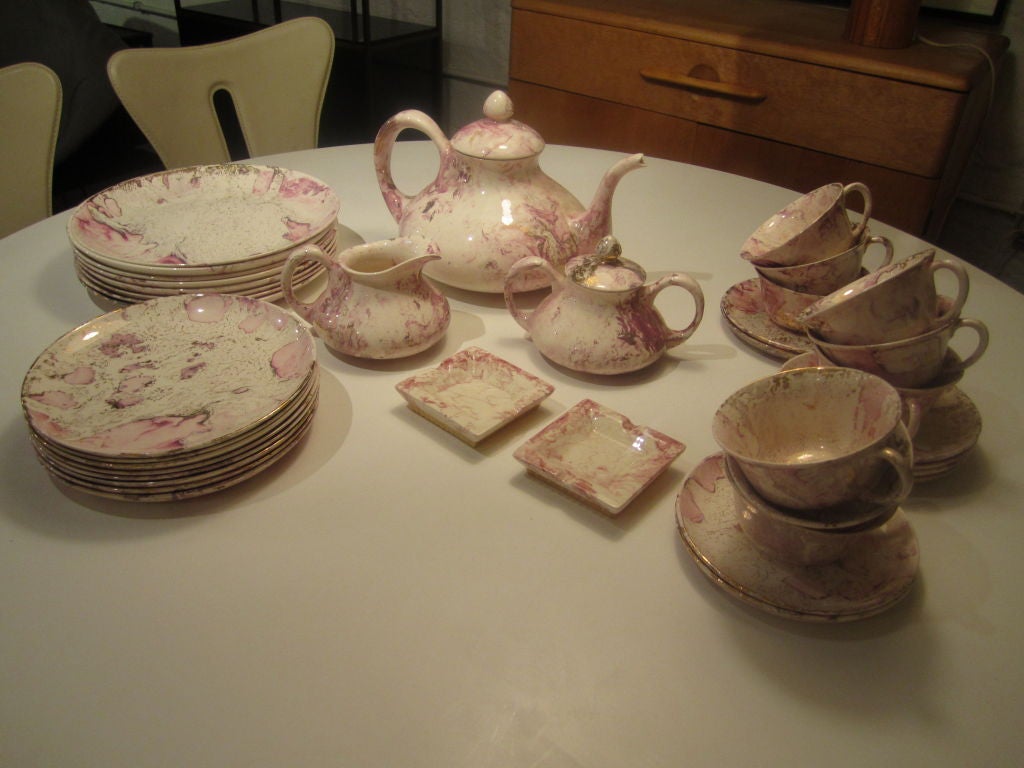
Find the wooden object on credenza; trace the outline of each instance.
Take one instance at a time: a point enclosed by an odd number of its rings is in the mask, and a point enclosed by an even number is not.
[[[724,170],[804,192],[831,181],[862,181],[872,188],[876,219],[933,239],[939,235],[979,132],[990,97],[991,72],[984,56],[974,49],[932,47],[919,42],[898,50],[861,46],[845,41],[846,9],[786,0],[513,0],[509,87],[518,118],[536,128],[548,141],[647,154]],[[921,18],[920,33],[937,42],[967,43],[982,49],[997,66],[1008,45],[1007,38]]]

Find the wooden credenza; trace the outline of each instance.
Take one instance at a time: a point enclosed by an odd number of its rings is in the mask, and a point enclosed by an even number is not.
[[[510,89],[518,118],[537,129],[547,141],[646,154],[716,168],[804,192],[831,181],[862,181],[873,190],[875,218],[921,236],[936,239],[952,202],[990,101],[991,70],[982,49],[996,67],[1008,45],[1007,38],[922,18],[918,32],[932,41],[966,43],[974,48],[933,47],[918,41],[906,48],[889,50],[854,45],[843,40],[847,10],[793,0],[512,0]]]

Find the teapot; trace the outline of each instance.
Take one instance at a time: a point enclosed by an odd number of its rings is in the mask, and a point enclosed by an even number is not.
[[[308,245],[293,251],[286,260],[282,274],[283,296],[294,311],[312,325],[327,346],[337,352],[361,358],[388,359],[405,357],[427,349],[442,338],[450,322],[450,308],[447,300],[422,274],[424,265],[439,258],[438,254],[424,251],[405,238],[367,243],[348,248],[331,258],[315,245]],[[317,298],[307,304],[299,299],[294,290],[293,277],[298,267],[309,261],[318,262],[327,270],[327,285]]]
[[[645,164],[641,153],[620,160],[603,176],[588,210],[566,189],[541,171],[539,158],[545,143],[537,132],[513,118],[513,105],[505,91],[493,91],[484,104],[484,118],[463,127],[449,141],[429,115],[417,110],[405,110],[388,119],[378,132],[374,147],[374,161],[378,182],[387,206],[399,226],[399,236],[421,239],[438,245],[443,258],[427,267],[428,276],[453,287],[480,292],[503,293],[509,268],[524,256],[538,256],[560,270],[575,253],[591,251],[596,243],[611,231],[611,197],[622,175]],[[437,147],[440,159],[437,177],[416,195],[406,195],[395,186],[390,159],[398,135],[407,128],[423,132]],[[550,284],[547,276],[538,270],[521,276],[515,290],[533,290]]]
[[[659,359],[666,349],[679,345],[693,334],[702,320],[704,309],[704,296],[699,284],[689,275],[677,271],[646,285],[646,272],[637,264],[621,257],[621,246],[613,236],[605,236],[592,254],[574,257],[561,272],[541,257],[525,257],[510,268],[504,294],[506,304],[514,319],[526,330],[541,353],[553,362],[575,371],[598,374],[616,374],[642,369]],[[693,320],[682,330],[670,329],[654,305],[654,298],[668,286],[678,286],[691,294],[695,305]],[[515,291],[509,287],[520,273],[539,267],[546,271],[552,279],[551,293],[530,313],[516,305]]]

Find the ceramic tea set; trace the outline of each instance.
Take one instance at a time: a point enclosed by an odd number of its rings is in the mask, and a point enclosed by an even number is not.
[[[330,258],[312,244],[298,249],[289,256],[282,278],[284,297],[297,313],[312,324],[327,346],[346,355],[378,359],[411,356],[442,339],[451,316],[446,299],[425,277],[458,289],[503,294],[509,311],[547,358],[574,371],[598,374],[618,374],[645,367],[691,336],[703,318],[704,298],[699,284],[687,274],[674,273],[649,284],[641,266],[621,257],[621,245],[610,236],[612,195],[621,177],[644,164],[640,153],[620,160],[606,172],[588,209],[540,168],[539,159],[545,143],[537,132],[513,118],[513,106],[506,93],[497,90],[484,102],[484,117],[464,127],[448,140],[430,117],[416,109],[397,113],[380,128],[374,147],[374,162],[382,195],[400,230],[396,239],[357,246]],[[441,159],[436,178],[415,196],[399,191],[392,174],[392,151],[399,134],[406,129],[421,131],[436,145]],[[654,304],[655,296],[671,285],[689,292],[694,306],[693,320],[682,330],[669,329]],[[327,269],[328,287],[309,304],[298,298],[292,280],[313,261]],[[516,294],[551,286],[551,294],[531,313],[516,304]]]
[[[917,482],[939,477],[954,468],[973,447],[981,430],[980,414],[957,384],[988,347],[988,330],[982,321],[960,316],[970,288],[967,273],[957,262],[936,260],[933,248],[895,261],[891,241],[868,233],[872,194],[866,185],[832,183],[802,196],[761,225],[744,243],[740,255],[753,264],[759,276],[723,299],[723,313],[760,310],[793,340],[787,345],[758,347],[770,354],[788,350],[781,372],[747,385],[726,399],[712,418],[712,433],[722,452],[706,459],[686,480],[677,500],[677,524],[696,561],[714,581],[740,598],[784,615],[806,619],[837,620],[859,618],[883,610],[907,593],[917,567],[917,542],[900,506]],[[961,357],[949,342],[964,328],[975,334],[973,350]],[[855,223],[845,209],[850,194],[860,195],[864,212]],[[936,274],[946,272],[956,286],[951,297],[939,293]],[[865,252],[877,243],[882,262],[869,270],[863,264]]]

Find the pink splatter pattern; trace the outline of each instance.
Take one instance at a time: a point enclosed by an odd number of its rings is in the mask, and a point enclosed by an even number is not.
[[[294,395],[315,365],[315,346],[307,329],[277,306],[249,298],[213,294],[158,299],[104,315],[61,338],[40,356],[23,381],[22,402],[30,425],[38,435],[72,449],[110,455],[146,455],[189,448],[226,436],[276,411]]]
[[[340,204],[334,192],[325,183],[301,173],[279,168],[239,164],[202,166],[167,171],[127,181],[85,201],[75,211],[68,225],[68,237],[78,250],[129,269],[141,265],[181,267],[237,263],[275,252],[327,229],[336,221]]]
[[[514,456],[533,473],[571,493],[608,514],[618,514],[686,449],[683,444],[658,431],[633,424],[628,418],[589,399],[585,398],[516,450]]]

